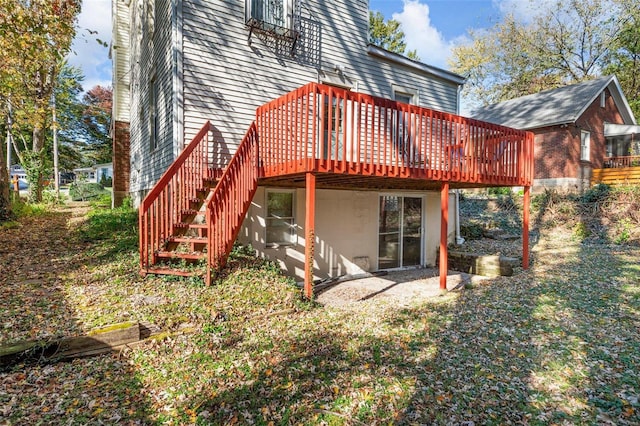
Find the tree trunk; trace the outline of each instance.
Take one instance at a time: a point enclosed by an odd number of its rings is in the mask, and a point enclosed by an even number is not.
[[[10,183],[10,178],[7,170],[5,149],[0,149],[0,210],[0,222],[8,220],[12,216],[11,209],[11,203],[9,187]]]
[[[44,131],[41,126],[34,127],[32,135],[33,139],[32,149],[35,156],[33,163],[31,167],[35,166],[36,170],[33,170],[29,184],[29,198],[31,202],[42,202],[43,185],[45,161],[43,148],[44,146]]]

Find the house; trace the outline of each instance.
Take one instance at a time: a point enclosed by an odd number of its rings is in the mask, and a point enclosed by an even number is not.
[[[23,167],[19,164],[15,164],[10,166],[10,180],[12,181],[16,179],[26,180],[27,177],[26,172]]]
[[[103,182],[111,183],[113,176],[113,163],[106,163],[102,164],[99,164],[89,167],[72,169],[76,177],[76,180],[80,179],[84,180],[89,183],[105,183]]]
[[[471,115],[477,119],[533,132],[535,136],[535,167],[534,190],[540,191],[546,188],[569,190],[582,190],[589,187],[594,171],[609,167],[628,166],[633,161],[639,161],[640,157],[631,157],[640,154],[639,145],[640,126],[636,125],[634,116],[615,76],[606,76],[600,78],[509,100],[482,108]]]
[[[131,195],[140,212],[141,273],[182,273],[159,265],[161,261],[206,259],[210,270],[223,266],[235,240],[252,245],[260,256],[277,261],[286,273],[303,280],[309,296],[312,280],[377,270],[434,265],[440,260],[442,286],[446,279],[446,248],[455,238],[455,196],[449,190],[460,187],[529,185],[532,171],[532,134],[456,116],[463,77],[368,44],[368,1],[262,0],[155,2],[113,0],[114,132],[114,191]],[[523,255],[527,264],[528,246]]]

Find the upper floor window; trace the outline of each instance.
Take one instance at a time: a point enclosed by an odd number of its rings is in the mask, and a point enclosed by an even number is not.
[[[157,78],[154,76],[150,82],[148,104],[149,102],[149,134],[150,148],[153,152],[158,146],[159,138],[159,119],[158,102],[159,90]]]
[[[294,0],[245,0],[245,19],[247,24],[253,29],[260,30],[282,36],[289,36],[293,30]]]

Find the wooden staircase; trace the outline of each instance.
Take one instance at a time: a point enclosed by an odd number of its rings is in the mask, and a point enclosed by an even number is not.
[[[140,270],[142,275],[150,274],[188,276],[206,274],[208,284],[211,280],[211,272],[224,266],[257,187],[257,135],[255,125],[251,126],[236,152],[230,160],[217,154],[219,150],[211,136],[211,126],[208,121],[155,185],[144,199],[139,209],[140,249]],[[197,263],[204,264],[205,269],[189,266]]]

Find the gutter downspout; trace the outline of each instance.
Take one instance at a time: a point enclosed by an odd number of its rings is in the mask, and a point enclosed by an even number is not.
[[[462,245],[466,240],[461,236],[460,229],[460,209],[459,204],[460,190],[455,188],[455,240],[457,245]],[[456,114],[460,116],[460,105],[462,85],[458,85],[457,94],[457,103]]]

